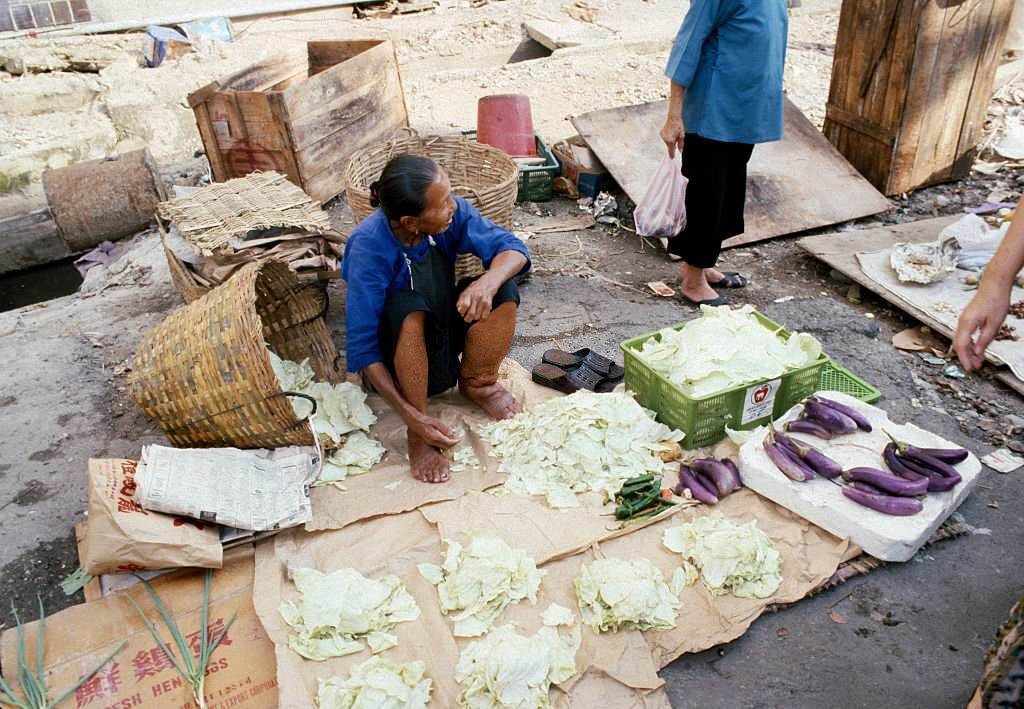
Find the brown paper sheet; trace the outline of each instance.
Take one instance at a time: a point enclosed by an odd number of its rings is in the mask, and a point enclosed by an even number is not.
[[[45,619],[45,664],[52,699],[77,682],[78,678],[114,650],[123,639],[128,643],[120,653],[61,706],[106,707],[138,706],[156,709],[180,709],[193,706],[191,695],[174,668],[167,661],[127,598],[131,596],[162,631],[162,640],[172,642],[145,589],[140,585],[122,593],[70,608]],[[252,606],[253,554],[251,546],[227,553],[224,569],[213,573],[210,624],[211,631],[221,627],[237,610],[238,616],[221,646],[215,651],[208,669],[205,691],[210,709],[241,707],[248,709],[271,709],[278,704],[273,648]],[[188,642],[198,641],[204,572],[186,571],[156,579],[152,582],[169,612],[175,613],[180,627]],[[2,664],[6,681],[13,686],[17,669],[17,633],[10,628],[2,636]],[[26,625],[26,639],[33,659],[38,622]]]
[[[681,556],[663,546],[662,537],[666,529],[691,521],[701,515],[717,512],[739,524],[755,519],[759,528],[775,542],[782,558],[782,584],[775,594],[765,599],[743,599],[730,594],[713,596],[700,580],[686,588],[676,628],[663,632],[647,631],[645,635],[658,668],[663,667],[684,654],[698,652],[737,639],[770,605],[798,601],[833,575],[847,550],[848,542],[834,537],[797,516],[748,490],[740,490],[713,507],[701,506],[687,510],[669,519],[626,536],[600,544],[600,551],[607,557],[629,558],[639,556],[650,559],[668,576],[681,564]]]
[[[90,459],[89,464],[88,486],[89,492],[88,512],[89,523],[80,548],[80,562],[85,571],[93,575],[107,573],[185,567],[200,567],[219,568],[222,562],[223,551],[217,526],[144,510],[133,499],[136,484],[134,480],[136,461],[116,459]]]
[[[433,681],[432,706],[456,706],[460,689],[453,676],[461,648],[473,640],[453,637],[450,621],[441,613],[435,588],[418,574],[418,563],[441,563],[443,550],[437,531],[417,511],[353,524],[345,529],[310,535],[292,530],[258,546],[254,595],[256,610],[276,648],[282,709],[312,706],[320,677],[347,676],[350,668],[370,657],[369,651],[323,662],[306,661],[286,646],[290,629],[277,612],[281,602],[297,596],[294,586],[287,578],[287,569],[309,566],[328,572],[349,566],[372,578],[394,573],[400,577],[422,612],[417,621],[396,624],[393,631],[400,639],[397,647],[385,651],[384,656],[397,661],[423,660]],[[630,698],[623,706],[663,707],[655,691],[662,686],[642,635],[634,632],[600,639],[586,629],[577,658],[577,668],[585,677],[565,683],[567,692],[553,691],[553,697],[562,697],[562,706],[585,707],[579,702],[565,703],[580,683],[591,697],[609,693]],[[574,557],[551,564],[553,573],[542,581],[538,604],[521,603],[510,606],[499,619],[499,623],[519,623],[521,633],[534,633],[541,625],[540,615],[552,600],[575,610],[571,587],[572,570],[581,557]],[[549,581],[569,578],[569,585]]]
[[[469,491],[479,491],[502,484],[506,476],[497,473],[497,462],[487,455],[488,446],[469,430],[490,420],[480,409],[453,390],[430,400],[430,413],[464,437],[459,446],[470,444],[484,467],[474,470],[470,469],[452,474],[449,482],[438,484],[418,482],[411,476],[406,446],[406,428],[401,418],[380,396],[372,395],[366,400],[379,418],[370,433],[388,450],[383,460],[368,473],[344,481],[345,492],[334,486],[315,487],[312,493],[313,518],[306,526],[307,531],[340,529],[362,520],[410,511],[430,503],[456,499]],[[527,370],[511,360],[505,360],[500,371],[500,381],[527,407],[561,394],[533,383]]]

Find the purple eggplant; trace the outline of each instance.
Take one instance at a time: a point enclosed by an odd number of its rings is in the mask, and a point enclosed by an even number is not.
[[[690,466],[693,472],[711,481],[718,494],[719,498],[725,497],[738,488],[731,470],[723,463],[713,458],[694,460]]]
[[[872,494],[882,496],[887,496],[888,493],[868,483],[858,481],[855,481],[847,483],[849,487]]]
[[[918,513],[924,508],[920,500],[914,498],[879,495],[874,494],[848,486],[842,486],[842,494],[850,500],[881,513],[898,516],[909,516]]]
[[[948,463],[938,459],[924,452],[920,449],[914,449],[914,452],[910,452],[909,447],[907,451],[900,451],[900,457],[904,460],[910,459],[934,470],[945,477],[960,477],[959,472]]]
[[[730,458],[724,458],[722,461],[730,471],[733,477],[736,489],[743,487],[743,484],[738,467]]]
[[[682,484],[689,489],[694,499],[704,503],[713,505],[718,503],[719,499],[712,490],[708,488],[696,478],[688,466],[682,465],[680,468],[679,476]]]
[[[841,434],[852,433],[858,429],[856,422],[845,414],[813,399],[804,403],[804,414],[806,418],[818,423],[834,434]]]
[[[968,457],[969,453],[966,449],[959,448],[955,449],[919,448],[908,445],[906,449],[907,454],[913,455],[919,452],[927,455],[949,464],[954,465],[963,461]]]
[[[961,477],[958,473],[953,477],[947,477],[937,471],[914,460],[897,455],[897,458],[901,464],[912,471],[929,479],[928,490],[931,492],[941,492],[950,490],[954,487],[961,481]]]
[[[779,470],[792,480],[800,482],[804,482],[814,477],[814,472],[793,454],[779,444],[766,440],[763,444],[766,453]]]
[[[883,452],[883,457],[887,465],[893,473],[905,479],[914,481],[916,480],[929,479],[929,476],[921,474],[911,469],[904,464],[897,454],[895,443],[888,443]]]
[[[842,467],[837,463],[814,447],[797,439],[775,432],[773,434],[775,441],[790,452],[797,456],[816,473],[828,479],[834,479],[842,474]]]
[[[889,494],[904,497],[914,497],[925,494],[928,489],[929,481],[925,479],[914,481],[907,480],[896,476],[888,472],[868,467],[855,467],[843,472],[843,480],[867,483]]]
[[[852,407],[820,396],[817,396],[812,399],[839,412],[840,412],[854,421],[857,427],[866,432],[872,432],[872,425],[864,415]]]
[[[806,419],[800,419],[791,421],[786,424],[785,429],[788,432],[809,434],[825,440],[830,440],[832,437],[832,433],[822,425],[814,421]]]

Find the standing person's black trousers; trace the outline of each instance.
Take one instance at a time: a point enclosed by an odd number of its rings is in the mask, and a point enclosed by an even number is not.
[[[723,240],[744,233],[744,210],[746,191],[747,167],[754,145],[712,140],[693,133],[686,133],[682,154],[682,173],[689,181],[685,198],[687,219],[686,226],[680,234],[669,240],[668,250],[690,265],[699,268],[713,268],[717,262]]]

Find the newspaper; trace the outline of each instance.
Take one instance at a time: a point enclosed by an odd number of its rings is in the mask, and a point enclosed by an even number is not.
[[[152,445],[144,447],[136,476],[138,487],[134,498],[144,509],[187,516],[198,520],[246,530],[259,531],[291,527],[311,520],[310,485],[319,473],[320,455],[315,448],[290,447],[273,450],[241,450],[233,448],[201,449],[183,449]]]

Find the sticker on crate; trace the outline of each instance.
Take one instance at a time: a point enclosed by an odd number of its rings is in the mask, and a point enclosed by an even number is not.
[[[741,426],[757,420],[771,416],[776,396],[782,381],[780,378],[771,381],[757,384],[748,388],[746,392],[741,420]]]

